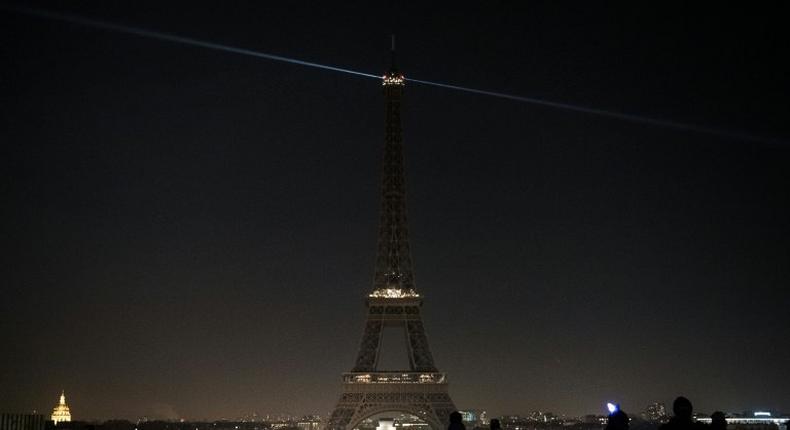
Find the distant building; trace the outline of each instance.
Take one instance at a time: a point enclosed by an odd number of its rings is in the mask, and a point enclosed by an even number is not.
[[[787,430],[790,423],[790,417],[786,416],[774,416],[770,413],[766,412],[754,412],[750,413],[740,414],[736,417],[732,416],[725,417],[729,429],[744,430]],[[697,420],[706,424],[710,424],[712,418],[708,417],[701,417]]]
[[[51,417],[51,419],[56,426],[59,422],[71,422],[71,416],[69,408],[65,400],[65,392],[63,390],[59,400],[59,404],[54,408]]]
[[[300,430],[320,430],[322,423],[319,416],[305,416],[296,422],[296,427]]]
[[[466,409],[457,411],[462,415],[462,419],[466,426],[473,428],[476,426],[487,425],[486,412],[485,410],[477,409]]]
[[[648,421],[659,422],[663,422],[667,420],[666,407],[664,403],[659,402],[655,402],[648,405],[642,415],[644,419]]]
[[[608,421],[608,416],[604,415],[585,415],[582,419],[582,423],[587,424],[596,424],[602,426],[606,425]]]
[[[0,430],[44,430],[46,421],[44,415],[38,414],[20,414],[2,413],[0,416]]]
[[[536,411],[532,411],[528,416],[528,420],[535,422],[542,423],[552,423],[560,421],[560,418],[552,412]]]
[[[45,430],[103,430],[104,428],[102,424],[97,422],[87,421],[77,421],[73,420],[69,421],[62,421],[56,425],[53,420],[48,420],[46,425]]]

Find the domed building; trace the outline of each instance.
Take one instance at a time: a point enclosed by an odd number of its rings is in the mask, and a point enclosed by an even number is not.
[[[69,408],[65,400],[65,392],[63,391],[61,395],[59,400],[59,404],[54,408],[52,413],[51,420],[57,425],[58,422],[71,422],[71,416]]]

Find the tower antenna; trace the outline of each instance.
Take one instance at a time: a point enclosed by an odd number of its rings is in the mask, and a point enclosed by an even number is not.
[[[396,46],[395,33],[391,34],[391,65],[390,69],[393,73],[397,70],[396,61],[396,53],[395,55]]]

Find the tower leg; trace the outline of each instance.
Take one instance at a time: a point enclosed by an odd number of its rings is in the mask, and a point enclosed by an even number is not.
[[[378,360],[378,356],[382,333],[383,322],[380,320],[368,319],[365,329],[354,369],[353,372],[363,372],[375,370]]]

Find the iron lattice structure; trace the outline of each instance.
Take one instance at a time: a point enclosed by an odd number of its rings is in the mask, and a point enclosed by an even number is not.
[[[326,425],[326,430],[351,430],[358,427],[363,420],[377,414],[402,412],[418,416],[436,430],[447,427],[450,413],[456,409],[449,395],[446,375],[437,370],[430,351],[421,316],[422,300],[415,287],[408,233],[400,110],[405,79],[392,62],[393,66],[383,78],[383,86],[386,103],[386,134],[382,173],[381,211],[373,289],[367,300],[367,319],[357,359],[352,371],[343,374],[343,392]],[[378,369],[384,327],[400,327],[405,335],[410,369]]]

